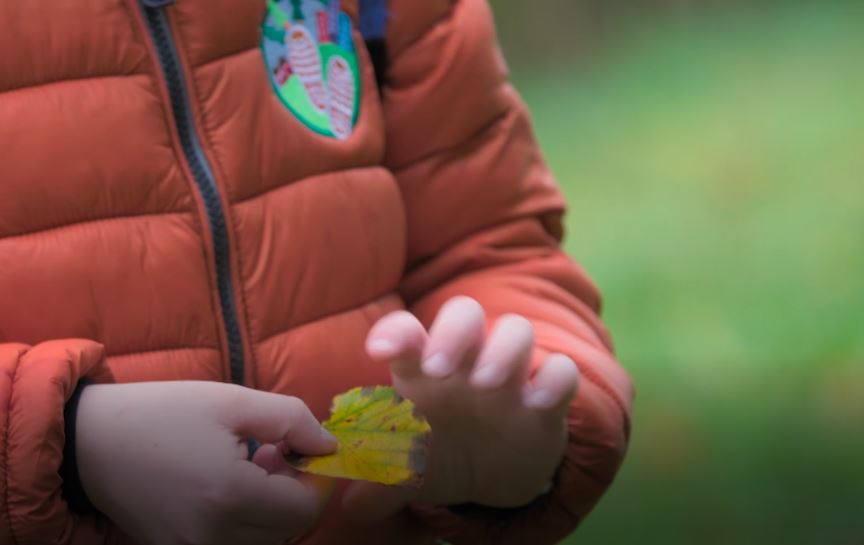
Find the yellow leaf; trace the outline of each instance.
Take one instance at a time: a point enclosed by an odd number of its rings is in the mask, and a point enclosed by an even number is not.
[[[292,453],[285,456],[288,462],[298,470],[314,474],[393,485],[421,486],[423,479],[431,429],[425,418],[418,414],[413,403],[403,398],[391,387],[379,386],[353,389],[334,398],[329,419],[322,425],[338,439],[339,447],[335,453],[323,456],[303,456]]]

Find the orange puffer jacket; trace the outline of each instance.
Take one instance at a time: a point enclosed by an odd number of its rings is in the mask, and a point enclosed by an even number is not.
[[[381,92],[357,26],[357,0],[309,14],[318,0],[29,0],[0,2],[0,489],[0,543],[125,543],[119,531],[103,520],[71,514],[60,495],[64,405],[82,378],[105,382],[180,380],[236,381],[253,388],[299,396],[323,419],[332,396],[355,386],[389,383],[388,369],[364,356],[364,339],[372,323],[390,311],[407,307],[428,325],[444,301],[461,293],[479,300],[492,320],[506,312],[520,313],[535,322],[539,357],[552,351],[569,354],[581,367],[583,380],[570,414],[571,440],[553,490],[544,500],[511,514],[507,526],[484,512],[439,509],[406,513],[372,530],[375,544],[434,544],[436,535],[457,543],[552,543],[572,531],[610,484],[626,449],[632,392],[629,379],[615,361],[598,313],[598,294],[582,270],[559,249],[563,200],[538,150],[524,105],[508,81],[485,0],[391,0],[386,42],[390,60]],[[307,544],[366,543],[366,536],[349,533],[335,503]],[[279,57],[289,39],[299,44],[288,57]]]

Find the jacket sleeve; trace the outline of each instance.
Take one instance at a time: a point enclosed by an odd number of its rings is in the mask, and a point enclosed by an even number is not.
[[[629,435],[632,390],[630,379],[614,358],[610,339],[598,316],[600,303],[597,291],[582,269],[560,249],[564,200],[539,151],[526,109],[508,80],[507,70],[498,48],[490,10],[485,0],[444,0],[419,3],[404,0],[391,0],[391,24],[388,37],[391,59],[384,96],[388,167],[395,173],[405,201],[408,238],[407,272],[400,290],[411,310],[428,326],[443,303],[455,295],[470,295],[485,307],[491,323],[504,313],[521,313],[534,323],[538,348],[534,356],[535,366],[547,354],[560,351],[578,363],[582,377],[579,392],[569,412],[570,440],[551,492],[531,505],[516,510],[416,508],[417,513],[442,537],[455,544],[489,544],[554,543],[571,533],[608,488],[623,459]]]
[[[32,347],[20,344],[0,344],[0,490],[0,544],[44,543],[70,545],[90,545],[115,543],[115,531],[103,520],[71,513],[62,497],[59,471],[64,451],[64,405],[73,394],[79,381],[86,377],[96,382],[111,382],[110,374],[105,364],[102,346],[88,341],[68,340],[46,342]]]

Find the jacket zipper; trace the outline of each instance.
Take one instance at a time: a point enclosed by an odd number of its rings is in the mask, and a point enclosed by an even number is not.
[[[228,346],[231,381],[236,384],[244,384],[244,361],[243,346],[232,285],[227,225],[220,194],[209,162],[204,152],[195,129],[186,83],[183,74],[180,60],[164,8],[174,3],[174,0],[140,0],[144,18],[155,47],[168,90],[174,119],[186,160],[206,208],[213,243],[219,296]]]

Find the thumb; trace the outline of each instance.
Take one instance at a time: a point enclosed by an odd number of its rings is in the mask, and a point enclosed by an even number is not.
[[[244,438],[253,438],[263,443],[275,444],[281,442],[292,451],[308,455],[322,455],[334,452],[338,445],[336,439],[320,425],[308,407],[298,398],[244,388],[227,410],[227,426],[234,432]]]

